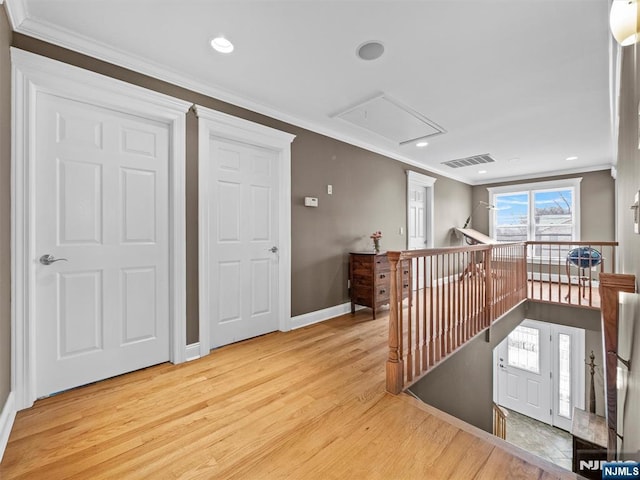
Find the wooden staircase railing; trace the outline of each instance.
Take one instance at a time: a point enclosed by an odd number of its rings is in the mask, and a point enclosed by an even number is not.
[[[493,405],[493,434],[501,439],[506,440],[507,424],[508,411],[501,407],[494,402]]]
[[[387,379],[386,388],[391,393],[397,394],[418,380],[440,361],[455,351],[476,335],[487,329],[495,319],[526,299],[526,243],[514,244],[480,245],[454,248],[388,252],[391,276],[389,330],[389,353],[386,367]],[[409,265],[409,281],[402,281],[402,272]]]
[[[528,298],[532,300],[597,309],[601,307],[598,289],[599,275],[603,273],[615,273],[616,253],[618,242],[556,241],[529,241],[527,247]]]

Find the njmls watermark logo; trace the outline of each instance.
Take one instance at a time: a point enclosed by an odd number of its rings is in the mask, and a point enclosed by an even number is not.
[[[633,461],[617,461],[615,462],[602,462],[601,467],[603,480],[640,480],[640,463]]]
[[[580,460],[579,465],[579,471],[602,471],[602,466],[608,462],[605,460]]]

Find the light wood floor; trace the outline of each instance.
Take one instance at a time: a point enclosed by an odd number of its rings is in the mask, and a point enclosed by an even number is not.
[[[572,474],[517,449],[421,403],[407,395],[394,396],[384,393],[387,327],[385,310],[374,322],[369,309],[288,333],[275,333],[216,350],[208,357],[178,366],[164,364],[74,390],[37,402],[33,408],[18,413],[0,471],[0,479],[229,479],[492,479],[532,479],[577,478]]]

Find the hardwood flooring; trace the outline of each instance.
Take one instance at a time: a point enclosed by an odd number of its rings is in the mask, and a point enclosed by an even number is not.
[[[388,311],[383,310],[377,320],[372,320],[369,309],[287,333],[278,332],[215,350],[207,357],[181,365],[163,364],[66,392],[38,401],[34,407],[18,413],[0,469],[0,479],[310,479],[535,479],[572,478],[576,476],[428,406],[407,395],[392,396],[384,391]]]

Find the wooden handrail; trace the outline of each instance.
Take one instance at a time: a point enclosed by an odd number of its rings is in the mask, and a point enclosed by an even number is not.
[[[458,247],[387,252],[391,272],[389,330],[389,351],[386,366],[388,392],[397,394],[420,379],[437,364],[478,334],[488,329],[495,320],[526,299],[579,306],[589,308],[600,308],[599,297],[593,287],[598,281],[591,263],[584,267],[570,265],[567,252],[577,247],[599,249],[598,274],[610,273],[615,265],[615,248],[618,242],[551,242],[535,241],[531,242],[488,244]],[[534,250],[538,256],[527,255]]]
[[[599,273],[614,273],[616,262],[616,248],[619,242],[611,241],[528,241],[527,246],[528,256],[527,260],[528,296],[530,300],[569,305],[576,305],[582,307],[596,309],[600,308],[600,299],[597,288]],[[591,257],[592,252],[597,252],[597,257]],[[580,256],[588,251],[588,257]],[[573,250],[574,256],[568,256]],[[579,248],[584,251],[575,252]]]
[[[526,247],[524,243],[503,244],[406,251],[394,251],[386,252],[391,271],[389,330],[389,353],[386,365],[387,379],[386,388],[391,393],[397,394],[420,378],[436,364],[455,351],[472,338],[488,328],[495,319],[526,299],[525,251]],[[407,265],[408,275],[404,276]]]
[[[502,439],[506,441],[507,423],[508,411],[494,402],[493,405],[493,434]]]
[[[614,241],[527,241],[526,244],[529,245],[543,245],[566,246],[572,245],[577,246],[589,246],[593,245],[608,246],[618,246],[620,242]]]

